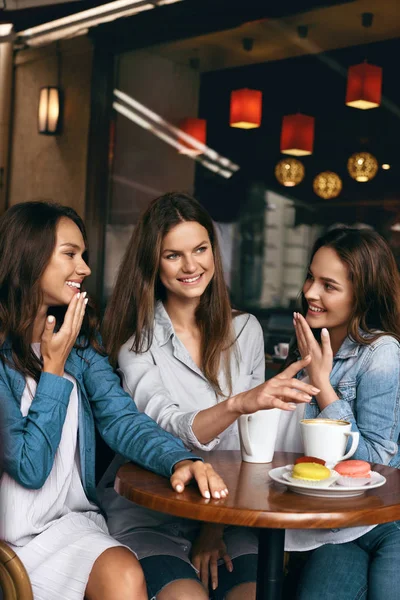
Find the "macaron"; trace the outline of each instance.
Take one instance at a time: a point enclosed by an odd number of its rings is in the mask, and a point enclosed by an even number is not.
[[[316,457],[308,456],[304,456],[296,459],[294,464],[307,463],[314,463],[319,464],[325,466],[325,461],[322,459]]]
[[[311,462],[304,462],[293,465],[292,478],[300,480],[317,481],[321,481],[327,479],[331,477],[331,471],[326,467],[320,464]]]
[[[337,480],[337,484],[349,487],[361,486],[368,484],[371,480],[371,468],[368,462],[360,460],[347,460],[339,463],[333,468],[340,476]]]

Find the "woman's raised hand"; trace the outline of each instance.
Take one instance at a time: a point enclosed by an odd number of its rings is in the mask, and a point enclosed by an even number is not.
[[[317,385],[321,382],[329,381],[329,377],[333,366],[333,353],[330,341],[329,331],[324,327],[321,332],[321,345],[316,340],[311,329],[306,320],[300,313],[294,313],[294,317],[293,321],[297,339],[298,349],[302,357],[307,355],[311,356],[311,363],[306,367],[311,381]]]
[[[239,394],[233,398],[237,409],[240,414],[251,414],[259,410],[277,408],[289,411],[295,409],[297,403],[310,402],[312,396],[318,394],[320,390],[312,385],[302,382],[294,377],[301,370],[309,365],[311,361],[311,356],[306,356],[305,358],[289,365],[286,369],[276,376],[264,383],[246,392]]]
[[[86,292],[80,294],[76,294],[71,300],[65,315],[63,324],[57,333],[54,333],[56,321],[54,316],[48,316],[46,320],[44,329],[41,340],[41,353],[43,361],[43,371],[51,373],[56,375],[63,376],[65,363],[74,345],[79,334],[84,316],[87,303]]]

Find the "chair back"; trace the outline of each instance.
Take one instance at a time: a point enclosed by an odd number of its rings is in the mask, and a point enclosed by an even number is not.
[[[33,600],[33,594],[31,585],[28,574],[21,560],[9,546],[4,542],[0,540],[0,594],[2,593],[3,600]]]

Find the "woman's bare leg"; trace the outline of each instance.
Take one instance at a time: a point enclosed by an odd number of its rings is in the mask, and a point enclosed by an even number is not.
[[[200,581],[198,582],[192,579],[180,579],[172,582],[165,586],[157,595],[156,600],[209,600],[209,595],[204,588]]]
[[[226,600],[255,600],[256,596],[256,582],[249,582],[248,583],[244,583],[236,586],[232,589],[226,594]]]
[[[94,563],[87,585],[85,595],[86,600],[148,600],[146,585],[142,569],[134,554],[124,547],[113,547],[102,553]]]

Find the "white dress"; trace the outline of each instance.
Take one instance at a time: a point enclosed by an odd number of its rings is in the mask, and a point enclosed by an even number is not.
[[[98,507],[87,500],[82,484],[80,473],[78,435],[78,394],[75,380],[66,374],[67,378],[74,384],[63,428],[60,444],[56,453],[52,469],[43,487],[37,490],[26,489],[4,472],[0,480],[0,512],[1,536],[12,548],[21,559],[30,577],[35,600],[82,600],[94,562],[106,549],[122,545],[110,536],[105,520]],[[21,401],[21,414],[27,416],[36,388],[36,382],[28,377]]]

